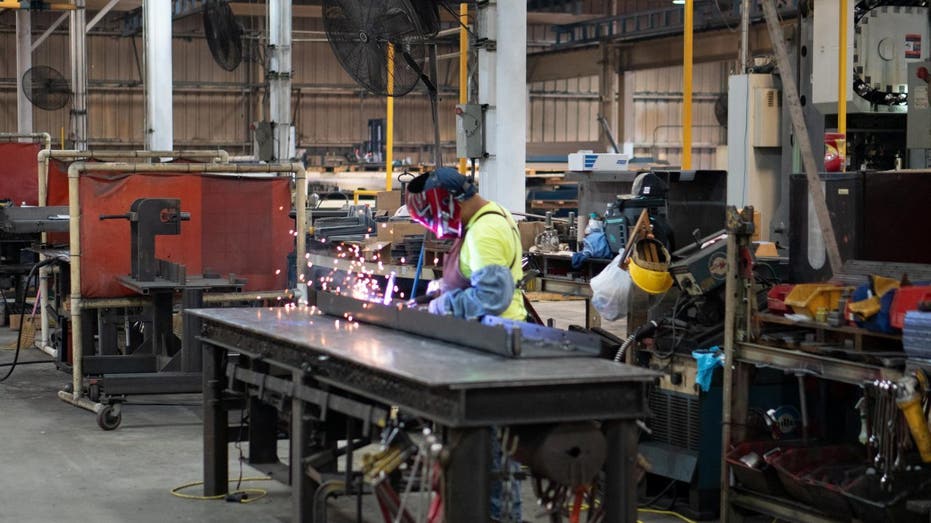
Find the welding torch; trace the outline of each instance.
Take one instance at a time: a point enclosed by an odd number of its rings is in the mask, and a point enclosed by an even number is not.
[[[433,291],[427,293],[423,295],[418,296],[413,299],[408,301],[406,305],[410,308],[413,308],[429,304],[432,300],[440,296],[443,293],[440,291]]]

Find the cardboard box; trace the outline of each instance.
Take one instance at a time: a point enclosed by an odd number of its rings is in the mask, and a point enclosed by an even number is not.
[[[396,190],[394,191],[381,191],[376,195],[375,204],[376,210],[380,212],[387,212],[389,216],[393,216],[398,209],[402,206],[401,197],[401,191]]]
[[[412,235],[423,235],[426,230],[423,226],[415,222],[397,221],[391,221],[377,224],[377,233],[376,237],[378,241],[397,242],[403,242],[405,236]]]
[[[520,221],[518,224],[518,228],[520,233],[522,248],[525,253],[535,244],[535,240],[538,235],[543,232],[545,225],[543,221],[536,221],[532,222],[528,221]]]

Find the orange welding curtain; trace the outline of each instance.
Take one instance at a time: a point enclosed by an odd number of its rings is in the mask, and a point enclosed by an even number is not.
[[[232,273],[247,280],[246,291],[284,289],[287,283],[287,255],[292,249],[293,222],[289,217],[291,198],[289,180],[285,178],[250,179],[182,174],[151,174],[113,175],[109,173],[84,175],[80,179],[82,260],[81,291],[85,297],[120,297],[134,294],[117,282],[116,277],[130,274],[130,223],[124,220],[98,220],[101,214],[125,214],[137,198],[177,198],[181,200],[181,211],[191,212],[191,221],[183,222],[179,236],[159,236],[156,240],[156,257],[185,265],[189,275],[214,272],[224,275]]]
[[[0,199],[11,199],[15,205],[21,205],[23,201],[28,205],[38,205],[38,188],[37,181],[38,163],[37,156],[41,148],[41,144],[31,143],[0,143]]]

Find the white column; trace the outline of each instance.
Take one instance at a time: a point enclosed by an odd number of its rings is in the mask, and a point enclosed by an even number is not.
[[[489,106],[486,116],[486,143],[489,156],[481,164],[480,191],[483,197],[497,202],[512,211],[521,212],[525,210],[525,183],[527,104],[528,97],[526,77],[526,31],[527,17],[526,2],[519,1],[491,2],[479,10],[479,25],[480,37],[488,38],[494,45],[481,48],[478,55],[479,69],[479,102]]]
[[[172,0],[145,0],[143,4],[143,21],[146,105],[145,132],[145,145],[147,150],[164,151],[173,150],[173,117],[172,92],[173,86],[172,57]]]
[[[75,150],[87,150],[87,109],[86,22],[85,0],[75,0],[76,9],[70,12],[70,48],[71,86],[73,93],[71,115],[71,133]]]
[[[291,73],[292,63],[291,59],[292,29],[292,0],[267,0],[268,38],[269,117],[273,125],[273,133],[275,144],[275,160],[286,161],[295,157],[295,146],[292,134],[291,107]]]
[[[32,45],[31,30],[31,14],[30,10],[18,9],[16,13],[16,75],[17,97],[17,132],[23,134],[33,133],[33,106],[26,97],[22,87],[23,74],[32,67],[32,56],[31,49]]]

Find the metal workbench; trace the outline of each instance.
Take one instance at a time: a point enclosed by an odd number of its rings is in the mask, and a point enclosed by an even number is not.
[[[322,315],[312,308],[280,309],[205,309],[188,312],[198,323],[204,354],[204,474],[206,496],[227,493],[228,444],[230,440],[229,411],[248,408],[249,461],[253,465],[292,486],[293,521],[309,521],[313,508],[313,489],[320,480],[309,427],[312,421],[317,432],[331,413],[354,422],[350,436],[371,437],[387,416],[390,406],[439,424],[445,430],[448,458],[445,462],[443,490],[446,523],[488,521],[491,426],[522,426],[593,420],[600,421],[607,445],[605,501],[606,523],[636,522],[636,489],[635,468],[638,434],[636,420],[647,416],[647,385],[655,379],[654,372],[588,356],[510,358],[376,325],[352,323],[341,317]],[[289,463],[303,463],[307,467],[289,467],[279,461],[275,449],[277,413],[290,411],[291,449]]]

